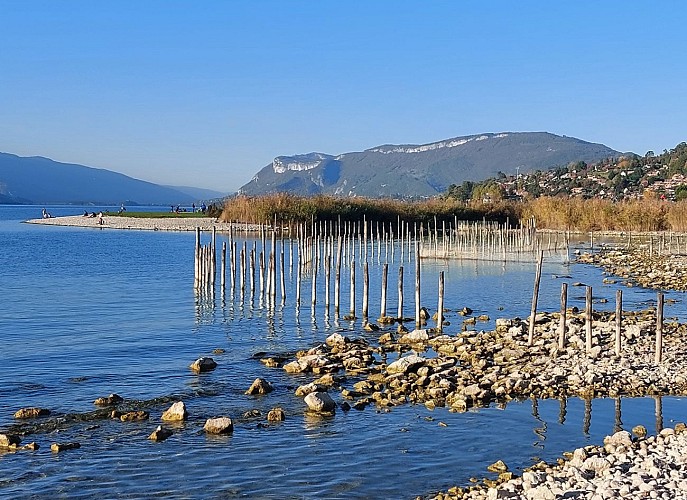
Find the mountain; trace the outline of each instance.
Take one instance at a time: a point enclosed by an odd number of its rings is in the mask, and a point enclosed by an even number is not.
[[[178,190],[136,179],[112,171],[75,164],[62,163],[41,157],[22,157],[7,153],[0,153],[0,203],[65,204],[86,204],[117,205],[121,203],[132,204],[191,204],[196,198]]]
[[[214,190],[187,186],[163,186],[165,187],[179,191],[200,201],[205,200],[205,201],[210,200],[223,198],[231,194],[227,192],[222,192]]]
[[[499,171],[509,173],[546,170],[576,161],[591,162],[610,157],[618,157],[620,153],[601,144],[590,143],[579,139],[542,132],[503,132],[459,137],[421,145],[383,145],[360,152],[347,153],[336,156],[320,153],[314,153],[292,156],[280,156],[257,173],[252,180],[238,191],[243,194],[253,195],[284,191],[299,194],[330,194],[346,196],[392,197],[431,196],[445,191],[450,184],[459,184],[466,180],[477,181],[496,176]]]

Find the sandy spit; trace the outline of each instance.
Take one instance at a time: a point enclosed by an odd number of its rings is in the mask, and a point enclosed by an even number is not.
[[[199,227],[203,230],[211,230],[214,226],[219,231],[229,231],[232,223],[219,222],[214,218],[207,217],[203,218],[146,218],[111,216],[103,216],[101,225],[97,217],[92,218],[79,215],[26,220],[25,223],[63,226],[86,227],[109,229],[117,229],[179,231],[192,231]],[[245,229],[245,225],[240,225],[235,228]]]

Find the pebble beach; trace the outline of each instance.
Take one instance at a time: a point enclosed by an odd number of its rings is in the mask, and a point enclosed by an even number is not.
[[[166,231],[192,231],[199,227],[202,231],[212,230],[213,226],[219,230],[229,230],[233,223],[219,222],[213,217],[182,217],[146,218],[103,215],[101,225],[99,217],[88,217],[80,216],[67,216],[33,219],[27,220],[25,223],[61,226],[84,227],[107,229],[120,229]],[[241,229],[245,229],[245,225],[240,225]]]

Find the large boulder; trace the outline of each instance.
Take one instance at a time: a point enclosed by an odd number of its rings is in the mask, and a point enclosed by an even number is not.
[[[424,364],[428,360],[420,356],[412,354],[398,359],[387,366],[387,374],[406,373],[415,370]]]
[[[304,400],[310,410],[319,413],[333,413],[336,409],[336,404],[329,394],[325,392],[312,392],[306,396]]]
[[[207,420],[203,428],[206,433],[213,434],[228,434],[233,432],[233,423],[230,417],[218,417],[216,418],[212,418]]]
[[[194,372],[199,373],[207,372],[212,370],[216,368],[217,364],[212,358],[208,357],[201,357],[196,360],[189,366]]]
[[[263,395],[273,391],[273,388],[269,382],[264,379],[260,378],[256,378],[248,390],[244,391],[246,395]]]
[[[188,417],[188,413],[186,409],[185,404],[181,401],[177,401],[166,410],[162,413],[161,419],[164,421],[185,421]]]

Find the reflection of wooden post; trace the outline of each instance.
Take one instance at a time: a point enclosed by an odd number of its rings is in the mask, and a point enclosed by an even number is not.
[[[664,295],[662,292],[658,292],[657,302],[656,319],[656,328],[655,351],[655,364],[661,363],[662,359],[662,347],[663,325],[664,299]]]
[[[437,322],[437,330],[439,333],[443,333],[443,329],[444,291],[444,271],[441,271],[439,274],[438,295]]]
[[[661,396],[654,396],[655,404],[655,416],[656,434],[660,433],[663,428],[662,402]]]
[[[616,308],[615,317],[616,321],[615,340],[615,351],[616,355],[620,355],[622,350],[621,339],[622,317],[622,290],[616,290]]]
[[[560,304],[560,319],[559,332],[558,347],[560,350],[564,349],[565,345],[566,330],[567,308],[567,283],[562,283],[561,289]]]
[[[586,340],[585,344],[586,348],[586,352],[590,352],[592,348],[592,287],[587,285],[586,290],[586,297],[585,316]]]
[[[565,422],[567,411],[567,398],[563,397],[559,400],[559,416],[558,420],[559,424],[564,424]]]
[[[622,430],[621,409],[621,399],[619,395],[615,400],[615,416],[614,433]]]
[[[528,346],[532,346],[534,339],[533,340],[534,333],[536,312],[539,288],[540,283],[542,266],[543,258],[543,251],[540,250],[536,268],[535,279],[529,325]]]
[[[388,263],[384,263],[383,268],[381,286],[381,291],[380,318],[385,318],[386,316],[387,289],[388,271]]]
[[[255,265],[256,247],[255,242],[250,252],[250,267],[249,265],[250,271],[250,290],[251,300],[253,299],[255,291]]]
[[[330,284],[331,266],[332,256],[328,254],[326,257],[325,274],[325,307],[328,315],[330,306]]]
[[[404,273],[403,266],[399,267],[398,282],[398,314],[397,316],[400,323],[403,317],[403,271]]]
[[[281,303],[282,307],[285,303],[286,299],[285,272],[284,274],[285,267],[285,259],[282,245],[282,250],[280,253],[280,281]]]
[[[584,399],[585,407],[584,411],[583,430],[584,435],[588,435],[591,423],[592,409],[592,402],[591,398]]]
[[[220,281],[221,289],[223,290],[225,289],[226,267],[226,241],[222,242],[221,264],[220,277]]]

